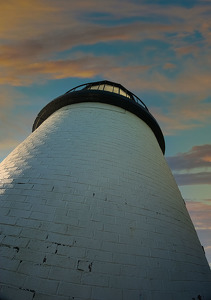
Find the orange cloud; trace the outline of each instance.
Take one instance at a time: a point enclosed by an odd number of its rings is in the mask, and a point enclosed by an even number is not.
[[[4,76],[0,77],[0,84],[4,84],[10,81],[10,83],[17,86],[22,85],[30,84],[36,81],[37,82],[45,80],[54,79],[59,79],[71,77],[86,78],[91,78],[97,75],[101,75],[101,76],[106,78],[111,77],[114,81],[116,77],[118,81],[122,81],[122,74],[133,74],[133,76],[137,76],[150,68],[151,67],[146,65],[124,66],[120,66],[122,63],[121,58],[117,58],[113,56],[96,57],[92,55],[83,55],[79,54],[73,59],[69,59],[51,60],[39,62],[29,62],[26,64],[20,63],[14,68],[7,68],[2,70],[2,76],[4,72]]]
[[[189,53],[195,54],[195,55],[199,53],[199,48],[197,46],[189,45],[187,46],[180,47],[173,49],[175,50],[177,54],[182,55],[191,54]]]
[[[25,38],[33,38],[38,36],[53,24],[53,21],[58,21],[57,14],[58,11],[54,4],[53,6],[47,1],[38,0],[35,2],[31,0],[18,0],[20,1],[13,0],[8,1],[1,2],[0,19],[0,37],[6,40],[19,40]]]
[[[2,3],[0,14],[0,37],[3,39],[5,47],[1,50],[5,50],[5,55],[12,50],[14,56],[18,57],[31,54],[31,57],[44,51],[52,52],[65,50],[77,45],[86,44],[92,44],[100,41],[127,40],[160,39],[167,40],[171,43],[175,44],[177,40],[177,35],[181,41],[182,33],[193,33],[202,24],[203,16],[207,11],[207,6],[199,6],[189,9],[177,6],[163,6],[125,1],[121,1],[121,6],[118,0],[107,0],[103,6],[96,0],[87,1],[83,0],[73,3],[62,0],[58,2],[53,0],[49,1],[45,1],[38,0],[35,2],[31,0],[26,1],[22,0],[18,1],[10,0],[11,1]],[[164,22],[155,23],[145,22],[140,22],[124,24],[123,20],[121,25],[99,25],[99,20],[105,19],[108,23],[113,20],[117,20],[121,21],[122,18],[147,16],[157,16],[158,19],[168,19],[168,23]],[[177,33],[173,39],[165,38],[165,33]],[[202,30],[207,32],[207,28],[203,22]],[[101,18],[97,17],[97,13],[101,13]]]
[[[194,33],[195,30],[201,31],[207,34],[208,26],[211,22],[208,19],[205,24],[203,15],[207,13],[207,6],[197,6],[190,9],[177,6],[163,6],[148,4],[143,4],[135,2],[121,1],[121,6],[118,0],[108,0],[103,6],[103,17],[102,15],[102,7],[97,0],[91,0],[89,1],[81,0],[73,4],[63,0],[59,1],[42,1],[22,0],[18,1],[13,0],[2,3],[0,14],[0,36],[3,42],[0,48],[0,63],[3,68],[1,75],[1,84],[28,85],[39,79],[39,68],[34,67],[34,73],[37,72],[34,77],[32,72],[34,64],[52,65],[55,58],[54,66],[59,64],[54,56],[62,51],[71,49],[76,46],[83,45],[92,45],[100,42],[123,41],[139,41],[147,39],[162,40],[171,44],[176,51],[181,48],[181,53],[191,53],[192,46],[188,45],[178,48],[177,43],[181,44],[182,36]],[[152,76],[147,76],[144,78],[139,78],[134,83],[135,87],[139,86],[143,89],[152,89],[160,91],[178,92],[178,88],[183,93],[195,92],[197,93],[210,91],[210,84],[211,74],[198,70],[195,73],[188,64],[186,68],[190,70],[189,74],[186,73],[179,75],[174,81],[154,71]],[[133,22],[125,24],[123,18],[141,16],[156,16],[161,20],[167,17],[168,22],[151,23],[149,22]],[[119,25],[103,25],[99,23],[98,13],[101,13],[100,20],[105,19],[107,21],[119,20]],[[85,72],[81,69],[75,73],[79,73],[79,77],[94,76],[90,70]],[[174,63],[164,63],[164,69],[174,68]],[[65,72],[62,73],[55,78],[65,78]],[[166,33],[174,33],[174,37],[170,38]],[[33,78],[29,78],[29,69],[31,69],[30,75]]]
[[[125,24],[113,26],[105,26],[87,23],[78,24],[60,31],[53,32],[52,29],[43,33],[37,37],[33,37],[27,38],[27,35],[24,39],[14,40],[1,46],[1,52],[0,59],[1,63],[7,66],[17,62],[17,60],[23,60],[30,59],[36,60],[46,58],[44,55],[66,50],[79,45],[90,45],[101,42],[122,41],[139,41],[150,37],[151,33],[156,38],[160,38],[160,33],[165,32],[172,32],[172,25],[152,24],[148,24],[141,22],[135,22],[131,24]]]
[[[201,159],[204,160],[206,162],[207,162],[211,163],[211,155],[209,154],[207,155],[206,155]]]
[[[209,5],[197,5],[191,8],[187,8],[176,5],[170,5],[166,6],[153,4],[144,4],[139,2],[123,0],[119,4],[119,0],[108,0],[102,5],[99,1],[95,0],[86,1],[82,0],[73,3],[69,1],[61,0],[59,2],[55,0],[47,1],[38,0],[35,2],[32,0],[10,0],[2,3],[0,13],[0,37],[6,46],[13,46],[23,50],[24,53],[24,48],[18,46],[20,41],[27,46],[27,41],[33,43],[37,47],[36,42],[45,49],[49,44],[56,51],[76,45],[94,43],[98,41],[127,40],[162,39],[171,43],[178,52],[185,53],[189,52],[187,44],[180,48],[181,43],[181,39],[189,34],[194,33],[197,29],[206,39],[210,38],[209,32],[209,28],[211,21],[204,16],[210,11]],[[127,18],[138,17],[145,17],[147,14],[149,21],[122,25]],[[107,21],[108,24],[114,21],[119,21],[120,25],[113,26],[109,25],[105,26],[99,25],[102,20]],[[157,23],[150,23],[150,16],[160,20],[165,20]],[[165,37],[165,33],[174,33],[174,38]]]
[[[176,67],[176,65],[172,63],[165,63],[163,67],[163,69],[175,69]]]
[[[206,200],[206,204],[205,202],[198,202],[190,201],[186,201],[187,208],[190,213],[192,219],[194,224],[195,224],[197,230],[211,230],[211,200]]]

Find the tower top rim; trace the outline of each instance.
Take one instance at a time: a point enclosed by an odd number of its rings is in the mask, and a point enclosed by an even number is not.
[[[107,80],[103,80],[84,84],[77,86],[67,91],[67,92],[51,101],[40,111],[35,120],[32,129],[32,131],[36,130],[48,117],[56,111],[65,106],[78,103],[87,102],[99,102],[108,104],[120,107],[134,114],[144,121],[151,129],[154,134],[164,155],[165,152],[165,142],[164,137],[159,125],[156,120],[149,111],[147,107],[142,100],[135,95],[120,84],[112,82]]]

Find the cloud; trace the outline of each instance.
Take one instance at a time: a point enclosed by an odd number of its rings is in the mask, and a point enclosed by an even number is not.
[[[140,40],[147,38],[157,38],[165,32],[170,32],[175,30],[175,25],[162,22],[125,21],[127,17],[145,16],[146,12],[151,14],[151,6],[139,4],[127,1],[121,1],[121,6],[119,1],[106,1],[103,6],[97,0],[85,1],[81,0],[74,3],[63,1],[58,2],[53,0],[49,1],[43,1],[37,0],[35,4],[32,0],[27,1],[23,0],[16,1],[12,0],[9,2],[2,3],[0,14],[0,37],[3,41],[1,49],[1,62],[9,63],[10,59],[32,58],[45,53],[52,53],[65,50],[80,45],[88,45],[100,42]]]
[[[71,77],[86,78],[90,78],[99,74],[99,67],[100,63],[98,58],[88,57],[84,57],[80,59],[71,60],[67,59],[68,60],[61,60],[40,62],[30,63],[26,65],[19,66],[16,71],[12,70],[9,71],[5,74],[6,76],[0,80],[3,83],[9,79],[15,86],[21,85],[30,84],[34,82],[42,82],[51,79],[59,79]],[[101,64],[105,63],[106,59],[101,59]]]
[[[165,63],[163,67],[163,69],[168,69],[166,70],[171,69],[175,69],[176,67],[176,65],[172,63]]]
[[[203,202],[198,202],[190,201],[186,201],[187,208],[195,225],[197,230],[210,230],[211,233],[211,200],[206,200]],[[211,238],[210,240],[210,246],[211,244]]]
[[[102,5],[96,0],[92,0],[88,1],[82,0],[73,3],[62,0],[58,1],[53,0],[40,1],[26,0],[11,1],[2,3],[0,14],[0,36],[7,48],[12,47],[19,50],[19,55],[28,51],[23,51],[34,44],[33,52],[39,53],[45,50],[60,51],[77,45],[86,44],[92,44],[100,41],[125,40],[159,39],[171,42],[175,49],[179,49],[179,45],[184,39],[184,48],[186,47],[185,38],[197,30],[205,37],[209,35],[209,26],[211,22],[205,16],[210,10],[209,5],[198,5],[188,9],[184,7],[176,5],[172,5],[162,6],[154,4],[145,4],[135,1],[121,0],[121,6],[118,0],[108,0]],[[131,18],[139,19],[148,16],[147,20],[134,22]],[[166,33],[174,34],[166,36]]]
[[[4,84],[10,81],[13,85],[17,86],[29,84],[36,82],[45,81],[51,79],[59,79],[71,77],[86,78],[91,78],[95,76],[100,75],[105,78],[110,77],[114,80],[116,78],[120,79],[122,74],[133,74],[131,78],[139,75],[150,68],[150,66],[144,65],[126,65],[122,66],[124,58],[120,57],[116,58],[115,56],[94,56],[93,54],[75,53],[73,59],[65,59],[51,60],[40,62],[28,62],[28,64],[20,64],[15,67],[17,68],[7,68],[4,72],[4,76],[0,77],[0,84]]]
[[[177,5],[162,6],[154,4],[146,4],[135,1],[122,0],[120,5],[119,0],[108,0],[102,5],[96,0],[79,0],[74,3],[63,0],[59,1],[51,0],[41,1],[10,0],[2,3],[0,13],[0,36],[1,40],[0,53],[0,84],[12,86],[27,86],[48,80],[74,77],[83,78],[103,77],[119,82],[132,90],[145,91],[153,91],[163,93],[173,93],[177,95],[172,98],[165,107],[165,114],[157,106],[151,110],[161,124],[165,134],[172,134],[181,130],[187,130],[201,126],[207,123],[211,114],[211,103],[203,103],[203,99],[211,93],[211,73],[205,66],[211,63],[209,46],[211,20],[205,16],[211,11],[208,5],[197,5],[191,8],[187,8]],[[146,52],[137,53],[138,58],[124,48],[127,42],[136,44],[141,41],[159,41],[165,44],[165,50],[156,49],[148,62]],[[98,53],[94,46],[103,43],[113,47],[118,41],[122,54],[113,52],[112,56]],[[183,67],[179,68],[177,56],[194,54],[195,58],[182,60]],[[77,53],[82,45],[93,45],[88,51]],[[202,36],[199,43],[193,39],[196,32]],[[200,58],[199,63],[196,63],[195,57]],[[168,57],[167,50],[173,53]],[[174,74],[171,78],[169,73]],[[6,100],[0,99],[1,103]],[[12,106],[15,102],[10,102]]]
[[[39,36],[43,31],[48,30],[52,26],[53,22],[58,21],[56,7],[47,1],[36,0],[36,4],[33,0],[24,1],[26,0],[11,0],[9,1],[5,1],[1,3],[0,18],[0,35],[1,39],[8,40],[19,40],[23,38],[30,38]],[[54,28],[56,25],[54,22]],[[59,19],[61,16],[59,14]]]
[[[178,95],[170,98],[167,103],[163,106],[165,113],[158,107],[151,107],[150,110],[158,121],[165,135],[171,135],[178,131],[191,129],[204,126],[208,124],[211,114],[211,103],[203,101],[204,97],[211,91],[210,81],[211,77],[207,76],[206,80],[201,80],[204,74],[199,75],[199,80],[191,77],[193,72],[190,71],[190,75],[186,77],[182,74],[177,75],[174,81],[156,72],[153,64],[148,64],[142,65],[129,62],[127,57],[121,55],[117,56],[96,56],[95,55],[81,52],[79,54],[75,53],[65,59],[48,59],[41,61],[31,60],[27,59],[27,55],[20,59],[15,60],[15,56],[5,60],[0,73],[0,84],[6,84],[10,81],[10,85],[19,86],[43,82],[49,80],[75,77],[82,78],[91,78],[98,76],[120,82],[128,88],[134,91],[142,92],[147,90],[165,93],[171,92],[176,94],[183,93],[183,95]]]
[[[176,156],[166,157],[167,162],[172,170],[178,172],[174,172],[174,176],[178,185],[180,186],[189,185],[207,184],[211,184],[211,173],[208,168],[211,167],[211,144],[206,144],[204,145],[196,146],[192,147],[192,149],[187,152],[183,153],[178,153]]]
[[[211,166],[211,144],[207,144],[203,145],[191,147],[193,148],[187,152],[183,153],[179,153],[175,156],[167,157],[166,159],[172,170],[189,170],[194,168],[209,167]]]
[[[165,16],[167,12],[168,16],[176,16],[180,15],[180,21],[182,15],[184,16],[186,9],[177,7],[173,10],[168,8],[162,8],[158,5],[146,5],[132,1],[122,0],[120,5],[119,0],[108,0],[102,5],[96,0],[84,1],[86,0],[81,0],[74,3],[61,0],[59,2],[54,0],[48,1],[37,0],[35,4],[33,0],[19,0],[18,2],[14,0],[9,0],[11,1],[2,3],[0,15],[0,36],[7,38],[17,39],[21,37],[27,37],[27,38],[39,35],[44,31],[45,32],[52,30],[55,32],[62,31],[70,28],[77,32],[77,26],[88,24],[94,21],[96,24],[103,19],[111,22],[113,20],[120,20],[123,18],[151,15]]]
[[[151,112],[158,121],[165,135],[174,135],[179,131],[186,130],[190,130],[195,128],[207,126],[210,122],[211,116],[211,103],[204,101],[206,95],[194,94],[190,91],[189,93],[185,94],[179,94],[182,88],[178,83],[178,92],[174,91],[174,95],[169,95],[163,91],[163,98],[164,98],[162,107],[156,107],[154,106],[150,108]]]
[[[159,123],[161,127],[164,134],[165,135],[173,135],[177,133],[178,131],[189,130],[202,126],[202,124],[206,122],[205,118],[202,123],[197,122],[196,124],[193,120],[187,118],[187,117],[180,115],[179,111],[177,112],[170,104],[167,110],[168,111],[162,112],[161,108],[155,107],[154,106],[150,108],[150,110],[153,115]]]
[[[192,174],[190,173],[184,174],[180,174],[174,173],[174,176],[176,181],[179,186],[188,185],[205,184],[211,184],[211,172],[199,172],[197,173]]]
[[[73,4],[69,2],[61,0],[59,3],[53,0],[49,1],[42,1],[38,0],[35,4],[32,0],[26,1],[22,0],[18,1],[12,0],[8,3],[6,2],[1,5],[0,32],[0,36],[3,41],[3,45],[1,48],[1,63],[9,64],[13,60],[28,59],[26,58],[43,60],[40,55],[49,54],[66,50],[79,45],[91,45],[99,42],[124,41],[138,41],[148,39],[163,40],[174,45],[175,51],[177,50],[175,41],[179,40],[179,45],[186,34],[191,34],[201,26],[202,19],[208,8],[199,6],[189,9],[183,7],[175,6],[172,10],[172,6],[146,5],[132,1],[121,1],[121,5],[116,1],[106,1],[102,8],[98,1],[92,0],[88,2],[80,0]],[[145,17],[146,15],[150,18],[146,21],[132,21],[131,17]],[[203,28],[207,32],[207,27],[203,21]],[[184,48],[191,47],[184,42]],[[195,21],[190,22],[193,16]]]
[[[183,68],[180,68],[180,72],[173,78],[171,78],[166,74],[156,71],[158,70],[153,70],[153,73],[147,76],[147,78],[137,78],[136,83],[133,84],[137,86],[141,85],[142,89],[149,90],[155,90],[161,92],[166,92],[180,94],[191,94],[192,96],[197,94],[197,97],[201,97],[208,96],[211,90],[210,82],[211,80],[211,72],[204,70],[199,66],[198,68],[196,61],[191,59],[187,62],[184,62],[185,71]],[[205,61],[207,58],[206,56],[205,59],[201,61],[201,65],[207,65]]]
[[[72,3],[65,1],[44,1],[38,0],[35,4],[32,0],[26,1],[22,0],[18,1],[12,0],[2,4],[0,23],[0,36],[3,42],[0,48],[0,63],[2,67],[0,84],[21,85],[30,85],[43,79],[43,74],[47,74],[46,79],[72,77],[92,77],[96,75],[109,76],[114,69],[100,68],[101,64],[100,59],[96,57],[93,69],[86,58],[87,54],[84,54],[84,64],[74,60],[72,56],[62,60],[58,58],[63,52],[82,45],[94,45],[98,43],[109,43],[119,41],[125,42],[130,41],[159,40],[171,45],[173,50],[181,55],[194,52],[200,47],[195,43],[194,48],[186,40],[188,36],[193,34],[197,30],[208,35],[210,21],[204,21],[204,16],[210,8],[205,5],[198,5],[189,9],[176,5],[158,6],[160,5],[138,3],[134,1],[122,1],[120,6],[119,1],[108,0],[102,7],[97,0],[88,1],[82,0]],[[115,77],[124,79],[133,87],[145,90],[153,90],[161,92],[186,93],[210,94],[211,89],[210,84],[211,74],[202,68],[195,70],[191,67],[192,61],[186,62],[184,68],[190,70],[179,74],[173,79],[154,70],[150,64],[146,64],[153,71],[142,76],[138,76],[135,81],[133,74],[124,74],[124,66],[128,66],[131,59],[129,55],[118,64],[118,57],[116,57],[115,70]],[[175,63],[161,61],[164,70],[174,69]],[[146,21],[141,20],[146,15],[150,18]],[[68,72],[66,66],[70,66],[73,71]],[[191,124],[185,124],[185,128],[191,128]],[[101,56],[103,66],[106,58]],[[203,64],[207,64],[206,57]],[[56,74],[55,67],[59,69]],[[52,68],[52,75],[49,74]],[[61,69],[63,63],[64,70]]]
[[[197,55],[200,51],[198,46],[196,45],[197,46],[193,45],[186,45],[188,46],[178,47],[174,48],[175,52],[180,55],[194,54]]]
[[[100,42],[125,41],[140,41],[151,36],[158,39],[161,33],[172,31],[172,26],[158,23],[153,24],[141,22],[132,22],[134,23],[115,25],[101,25],[90,23],[86,24],[78,24],[72,28],[66,28],[63,30],[54,32],[50,30],[41,34],[37,37],[33,38],[27,38],[27,36],[23,39],[15,40],[11,43],[6,43],[1,46],[1,51],[0,60],[3,65],[10,65],[17,60],[36,59],[40,59],[39,55],[44,55],[62,51],[81,45],[92,45]]]

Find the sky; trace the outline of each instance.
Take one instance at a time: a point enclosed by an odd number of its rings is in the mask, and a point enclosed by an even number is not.
[[[166,145],[166,159],[176,179],[201,242],[205,249],[207,259],[211,266],[211,69],[211,0],[153,0],[108,0],[104,1],[94,0],[8,0],[0,2],[0,161],[4,159],[14,148],[30,134],[33,122],[40,110],[53,99],[80,84],[104,79],[120,83],[143,100],[160,125],[165,137]]]

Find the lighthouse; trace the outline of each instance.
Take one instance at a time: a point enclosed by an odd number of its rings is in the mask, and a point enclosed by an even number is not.
[[[33,132],[0,164],[0,223],[1,227],[0,290],[0,299],[5,300],[136,300],[163,300],[211,299],[211,273],[203,250],[174,178],[164,158],[165,142],[161,129],[145,104],[136,96],[121,85],[110,81],[100,81],[85,84],[74,88],[47,104],[38,115],[33,126]]]

